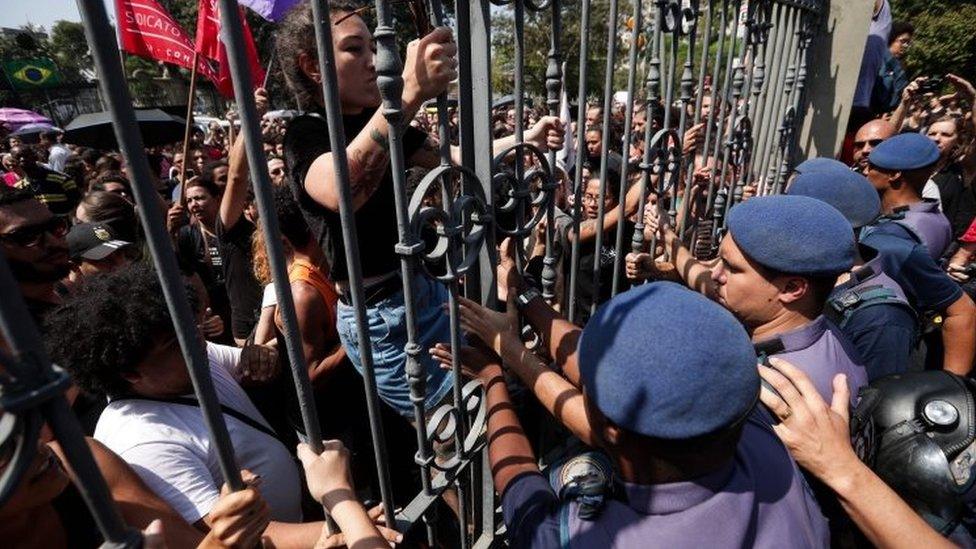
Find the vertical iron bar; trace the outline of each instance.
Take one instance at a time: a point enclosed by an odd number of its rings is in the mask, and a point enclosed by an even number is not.
[[[232,445],[220,408],[210,375],[210,365],[196,326],[196,322],[188,301],[171,240],[165,229],[165,221],[158,205],[158,195],[150,182],[153,181],[133,108],[124,79],[115,77],[121,73],[114,37],[102,3],[79,0],[77,4],[99,77],[99,85],[112,117],[115,134],[126,163],[136,200],[136,206],[172,321],[205,422],[213,442],[224,481],[234,492],[244,488]]]
[[[470,82],[469,86],[458,86],[460,112],[462,165],[473,169],[480,182],[489,212],[494,212],[495,199],[493,188],[493,158],[491,66],[491,39],[490,34],[491,4],[483,0],[461,0],[456,3],[458,30],[457,37],[460,57],[459,76],[461,82]],[[485,236],[485,244],[479,253],[480,289],[481,294],[478,298],[483,305],[493,306],[496,300],[494,230],[488,230]],[[471,128],[470,135],[464,128]],[[473,275],[465,279],[474,279]]]
[[[689,50],[682,71],[680,82],[680,94],[679,98],[681,109],[679,121],[679,135],[683,140],[687,125],[688,109],[691,102],[693,90],[693,64],[697,34],[697,19],[700,15],[698,10],[699,4],[698,0],[693,0],[690,9],[694,12],[688,42]],[[695,156],[693,152],[690,159],[681,158],[678,166],[683,166],[687,171],[684,195],[682,199],[682,210],[683,214],[678,225],[678,237],[683,241],[688,217],[691,213],[690,205],[695,163]],[[676,199],[678,195],[679,189],[675,188],[674,193]],[[695,117],[696,122],[698,117],[696,112]]]
[[[74,481],[107,545],[114,547],[141,547],[141,535],[138,531],[128,528],[114,503],[110,490],[93,457],[81,429],[63,394],[59,393],[39,405],[39,411],[48,424],[62,447],[75,477]],[[25,390],[32,390],[54,381],[56,377],[42,340],[23,299],[16,279],[4,255],[0,250],[0,322],[3,338],[13,351],[13,360],[4,364],[8,376],[17,380]],[[27,438],[23,443],[34,446],[39,442],[36,437]],[[13,491],[25,478],[9,478],[8,482],[14,482]],[[29,452],[33,455],[37,448],[30,447]],[[104,9],[100,3],[97,9]]]
[[[754,116],[753,121],[753,142],[759,145],[755,151],[755,158],[763,159],[764,153],[760,141],[763,130],[773,114],[769,112],[772,106],[770,99],[773,85],[764,86],[760,85],[753,85]],[[763,54],[757,61],[770,66],[769,82],[776,83],[776,75],[781,71],[777,57],[783,53],[775,47],[782,26],[781,21],[785,8],[777,2],[773,8],[770,22],[777,22],[772,27],[774,34],[774,47],[770,48],[764,44]],[[762,186],[760,173],[760,186]],[[767,76],[764,71],[763,77]]]
[[[745,44],[746,50],[746,57],[752,65],[747,74],[747,80],[745,86],[746,91],[752,90],[753,102],[746,96],[740,108],[742,119],[750,122],[749,132],[736,136],[739,140],[737,147],[742,149],[739,158],[738,172],[733,189],[731,205],[740,202],[746,185],[752,175],[751,161],[753,157],[753,149],[754,143],[751,119],[757,98],[762,91],[765,78],[765,66],[764,57],[766,40],[769,28],[767,21],[770,17],[769,6],[769,0],[765,0],[750,7],[750,12],[746,27],[747,40]]]
[[[277,235],[281,235],[272,193],[272,185],[262,144],[260,121],[251,90],[252,75],[246,58],[243,31],[236,0],[219,0],[219,14],[222,29],[221,38],[227,51],[234,92],[241,119],[241,137],[244,141],[254,192],[277,300],[277,304],[283,322],[285,345],[307,441],[315,453],[321,453],[324,449],[318,414],[299,332],[297,316],[291,291],[283,244]],[[326,511],[326,521],[330,530],[335,533],[338,529]]]
[[[701,107],[704,95],[703,90],[704,82],[707,72],[708,53],[711,43],[712,27],[714,15],[714,0],[706,0],[704,11],[705,28],[702,34],[703,38],[699,71],[695,92],[694,125],[701,123]]]
[[[779,109],[781,97],[782,85],[787,70],[788,56],[792,56],[792,52],[788,48],[788,39],[787,10],[784,6],[780,14],[780,19],[775,29],[774,50],[775,54],[770,82],[766,92],[767,114],[764,118],[763,123],[757,130],[757,156],[760,160],[758,176],[764,178],[770,152],[771,136],[775,134],[779,123]]]
[[[614,259],[613,275],[611,292],[611,296],[615,296],[619,290],[619,280],[624,258],[623,249],[625,206],[625,197],[627,193],[627,185],[634,104],[634,98],[639,44],[638,39],[642,30],[642,0],[633,0],[634,6],[633,18],[634,22],[628,59],[628,69],[627,88],[628,100],[625,110],[625,116],[622,152],[622,161],[618,194],[618,221],[616,231],[615,248],[618,252]],[[639,211],[638,216],[643,218],[643,212]]]
[[[653,28],[653,36],[650,42],[651,46],[650,59],[645,84],[647,108],[647,118],[645,129],[644,153],[641,165],[640,191],[638,215],[631,244],[631,248],[634,253],[639,253],[643,251],[644,239],[644,217],[643,212],[646,207],[647,190],[653,168],[653,157],[652,144],[656,111],[660,106],[661,94],[660,50],[663,21],[662,3],[657,0]],[[657,188],[656,193],[659,205],[663,199],[664,179],[663,174],[657,174]],[[651,236],[650,252],[653,257],[656,253],[658,233],[656,232]]]
[[[604,232],[603,227],[605,216],[605,200],[609,161],[608,157],[610,136],[610,116],[612,105],[613,81],[617,42],[618,0],[610,0],[610,10],[608,18],[608,41],[604,88],[600,178],[597,219],[594,249],[596,254],[591,274],[593,281],[593,293],[590,305],[590,314],[595,313],[599,301],[600,289],[600,252],[602,248]]]
[[[736,119],[735,115],[742,92],[743,80],[742,74],[744,59],[747,49],[744,38],[743,43],[738,42],[738,29],[744,0],[739,0],[736,5],[734,21],[732,29],[733,37],[726,64],[722,106],[720,110],[720,116],[722,132],[717,136],[714,151],[717,158],[720,145],[724,147],[719,175],[719,189],[713,212],[712,243],[717,243],[719,230],[724,227],[727,209],[731,201],[731,190],[727,184],[726,178]],[[736,55],[736,50],[741,46],[741,51]],[[722,120],[726,115],[727,111],[728,120]]]
[[[816,14],[805,11],[801,16],[801,24],[802,28],[800,37],[801,59],[797,73],[797,83],[792,103],[794,108],[795,116],[793,123],[793,132],[788,147],[787,153],[782,160],[782,164],[780,172],[780,178],[773,192],[784,193],[787,177],[795,162],[795,152],[798,142],[797,130],[802,127],[803,117],[805,113],[805,88],[807,76],[807,68],[809,59],[810,45],[813,35],[812,28],[817,20]]]
[[[359,246],[349,185],[349,169],[345,150],[346,138],[341,115],[332,38],[330,8],[327,0],[312,0],[312,5],[319,70],[322,77],[323,96],[331,148],[340,219],[343,227],[343,242],[347,264],[350,298],[354,310],[358,340],[360,350],[370,427],[386,525],[395,524],[393,516],[392,499],[387,461],[386,443],[383,433],[371,348],[366,326],[362,271],[359,259]],[[393,132],[391,131],[391,148],[393,141]]]
[[[514,54],[515,58],[514,71],[514,99],[515,119],[514,138],[516,143],[524,143],[524,121],[525,117],[524,106],[524,21],[525,15],[524,0],[514,0]],[[524,152],[517,149],[515,159],[515,186],[512,190],[516,201],[516,227],[522,227],[525,219],[525,198],[529,193],[525,180]],[[521,237],[515,235],[516,245],[515,259],[518,272],[524,272],[523,243]]]
[[[775,190],[778,186],[778,177],[781,166],[781,161],[785,159],[790,137],[789,133],[792,125],[790,110],[793,104],[793,98],[796,82],[798,65],[802,60],[802,51],[799,46],[802,38],[798,25],[801,13],[799,9],[792,10],[790,22],[790,52],[791,58],[785,77],[781,100],[778,111],[780,115],[780,124],[778,130],[779,138],[775,150],[770,154],[769,165],[766,179],[768,190]]]
[[[784,51],[778,63],[780,69],[775,79],[771,82],[770,91],[774,94],[772,106],[765,133],[762,137],[762,161],[758,175],[766,179],[767,171],[776,153],[774,149],[775,139],[779,131],[785,101],[784,92],[787,80],[795,77],[791,73],[795,73],[795,36],[792,13],[786,13],[782,31],[777,34],[783,44],[778,47]]]
[[[459,146],[461,153],[461,165],[473,170],[475,169],[475,158],[473,112],[473,102],[472,47],[470,5],[465,1],[455,2],[456,20],[456,27],[455,36],[458,47],[458,66],[459,82],[467,82],[472,84],[465,86],[458,86],[458,116]],[[466,276],[464,282],[466,296],[479,302],[483,285],[480,276]],[[474,183],[464,176],[462,189],[467,188]]]
[[[461,369],[460,352],[452,352],[451,364],[454,377],[453,389],[454,411],[456,419],[455,445],[463,460],[465,456],[465,447],[464,442],[467,430],[462,397],[462,386],[464,379]],[[451,349],[461,349],[458,299],[459,282],[451,266],[459,263],[450,258],[447,262],[448,273],[454,275],[448,285],[449,301],[448,301]],[[447,94],[445,90],[435,98],[438,106],[438,126],[441,143],[439,150],[442,166],[451,166],[451,157],[449,123],[447,108]],[[463,475],[457,475],[455,484],[457,492],[460,539],[460,548],[465,549],[469,546],[468,531],[468,490]],[[437,26],[445,25],[443,7],[440,0],[430,0],[430,11],[431,23]],[[445,211],[452,212],[455,193],[449,189],[450,180],[446,177],[440,180]],[[449,249],[446,253],[452,257],[463,250]],[[408,305],[407,316],[410,324],[412,312]],[[405,204],[409,201],[404,193],[401,203]],[[408,340],[409,347],[413,339]]]
[[[672,115],[674,95],[674,86],[677,76],[679,38],[681,34],[681,18],[677,16],[673,26],[667,34],[669,38],[670,49],[669,56],[665,56],[665,61],[670,57],[667,75],[667,85],[665,89],[665,98],[664,129],[672,129]],[[669,224],[674,228],[677,214],[676,209],[678,188],[675,186],[670,189],[670,194],[667,198]],[[679,113],[679,120],[683,119],[683,113]],[[663,178],[665,174],[662,170],[661,177]],[[670,173],[667,178],[670,179]]]
[[[586,149],[585,141],[577,144],[574,179],[573,228],[574,236],[571,248],[571,257],[568,306],[567,318],[570,322],[574,322],[577,316],[576,307],[578,273],[580,264],[580,241],[581,205],[583,193],[582,166]],[[586,112],[588,106],[586,98],[588,65],[589,37],[588,32],[590,16],[590,0],[581,0],[580,48],[578,89],[577,98],[577,129],[575,133],[576,137],[585,136]]]
[[[547,57],[546,84],[547,94],[547,105],[550,116],[559,116],[560,103],[562,82],[560,44],[561,35],[560,0],[551,0],[551,12],[550,47]],[[556,150],[549,150],[547,157],[553,177],[552,198],[546,202],[546,248],[541,276],[542,280],[543,297],[551,303],[555,299],[556,275],[556,261],[554,246],[555,227],[554,218],[556,185],[563,185],[561,180],[557,182],[555,178],[557,173],[556,158]]]
[[[718,91],[719,87],[718,82],[725,43],[727,19],[729,7],[729,0],[722,0],[719,28],[719,40],[714,60],[711,76],[710,110],[706,123],[702,151],[705,163],[714,156],[711,152],[711,139],[715,123],[715,115],[719,108],[718,101],[724,101],[724,97],[719,98]],[[717,182],[716,169],[712,168],[709,174],[709,183],[706,197],[705,214],[711,211],[715,197],[715,187]],[[722,124],[721,118],[717,124]],[[717,135],[716,140],[721,140]]]
[[[323,449],[321,430],[304,354],[302,349],[296,313],[287,272],[285,253],[279,236],[280,230],[272,195],[272,187],[263,149],[259,119],[251,90],[252,75],[245,58],[243,33],[236,0],[219,0],[219,10],[222,30],[221,37],[226,48],[241,121],[241,138],[245,140],[245,146],[258,209],[278,304],[283,323],[286,348],[306,435],[314,452],[321,453]]]

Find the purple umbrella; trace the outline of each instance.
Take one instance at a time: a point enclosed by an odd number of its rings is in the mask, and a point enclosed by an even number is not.
[[[45,124],[51,126],[55,125],[52,120],[40,114],[28,110],[13,108],[0,108],[0,123],[10,131],[15,131],[25,125],[32,124]]]

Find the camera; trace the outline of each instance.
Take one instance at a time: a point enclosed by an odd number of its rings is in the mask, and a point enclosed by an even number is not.
[[[943,88],[945,80],[943,76],[934,76],[928,78],[924,81],[919,83],[918,90],[920,94],[937,93]]]

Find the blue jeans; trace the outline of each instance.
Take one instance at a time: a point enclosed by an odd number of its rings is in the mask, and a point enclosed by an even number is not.
[[[371,349],[378,395],[399,414],[411,421],[415,420],[409,385],[405,371],[407,335],[404,296],[402,290],[366,308],[366,327]],[[450,326],[448,316],[442,305],[447,302],[448,296],[446,286],[422,275],[415,275],[413,282],[417,344],[422,348],[418,359],[427,376],[425,402],[428,415],[451,392],[454,374],[444,369],[426,351],[438,342],[450,342]],[[348,357],[359,372],[363,374],[361,353],[356,329],[354,308],[339,301],[337,312],[337,330]]]

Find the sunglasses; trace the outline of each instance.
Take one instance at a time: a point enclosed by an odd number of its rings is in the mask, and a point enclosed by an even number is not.
[[[4,234],[0,234],[0,240],[9,243],[23,247],[34,247],[40,244],[43,239],[45,234],[60,238],[65,236],[69,232],[69,227],[66,219],[59,217],[54,217],[43,223],[18,229]]]
[[[858,141],[854,141],[854,148],[863,148],[866,144],[872,147],[876,147],[883,142],[883,139],[872,139],[874,140]]]
[[[270,175],[276,176],[284,174],[284,170],[281,168],[277,168],[270,171]]]

